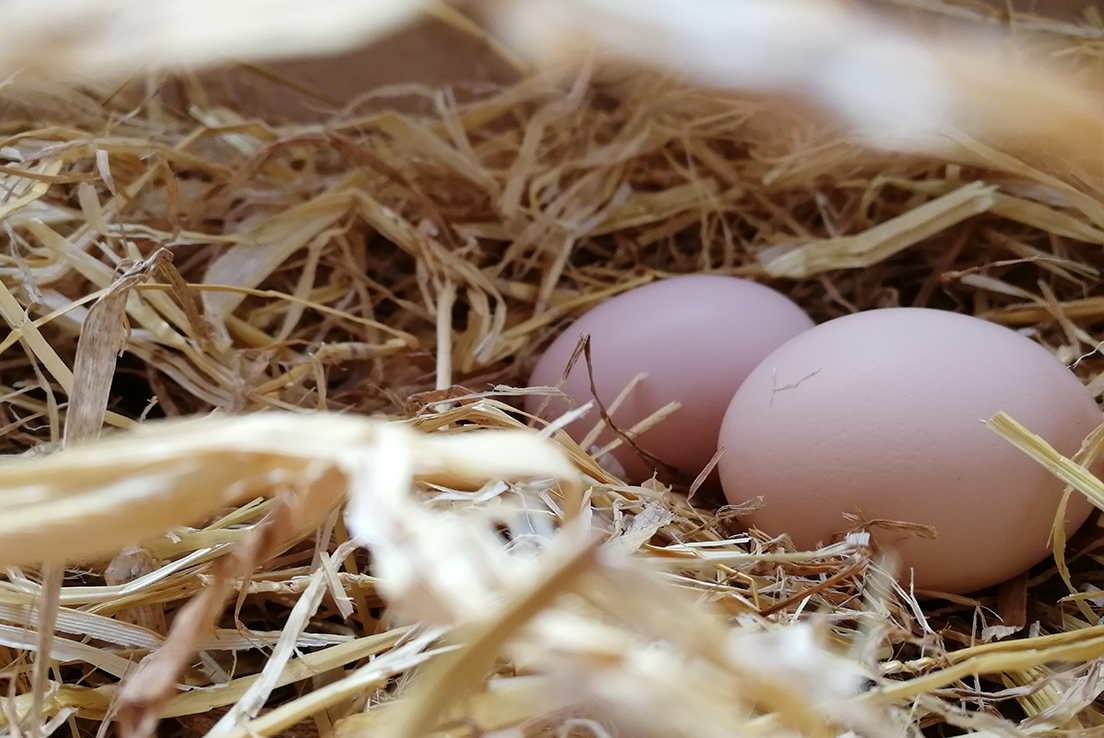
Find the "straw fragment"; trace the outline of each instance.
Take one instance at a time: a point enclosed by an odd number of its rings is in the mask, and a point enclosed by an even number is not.
[[[315,574],[307,589],[300,597],[288,618],[287,625],[260,675],[247,691],[208,733],[209,738],[221,738],[231,732],[236,724],[253,719],[267,700],[290,659],[297,640],[318,608],[325,592],[325,579],[320,571]]]
[[[125,309],[133,287],[156,272],[163,270],[163,264],[172,257],[167,250],[161,249],[147,260],[128,266],[118,279],[93,305],[84,321],[73,367],[73,383],[70,402],[65,421],[65,441],[68,446],[96,439],[99,434],[107,408],[117,357],[123,352],[128,340],[128,326]]]
[[[400,115],[382,93],[346,107],[320,127],[251,119],[249,111],[214,107],[206,78],[148,79],[101,94],[46,85],[4,89],[10,112],[0,151],[4,190],[0,304],[12,332],[0,338],[0,439],[13,457],[0,464],[2,515],[23,538],[0,582],[4,666],[16,676],[3,716],[48,730],[65,719],[108,720],[121,673],[148,658],[147,685],[123,682],[132,727],[201,736],[219,724],[231,736],[394,730],[400,713],[425,709],[445,735],[463,738],[484,729],[545,734],[604,731],[638,735],[887,736],[961,730],[1055,737],[1104,725],[1094,670],[1099,648],[1098,534],[1087,527],[1023,580],[1024,628],[994,592],[920,601],[869,548],[865,532],[815,552],[743,527],[740,508],[720,508],[706,487],[688,502],[684,483],[627,485],[553,425],[542,439],[517,409],[529,369],[550,336],[583,311],[636,284],[701,270],[764,279],[778,244],[850,246],[775,284],[821,322],[854,310],[912,304],[969,312],[1025,328],[1100,392],[1098,251],[1104,224],[1082,89],[1063,101],[1097,49],[1053,40],[1052,62],[1072,70],[1048,90],[1009,67],[977,74],[986,45],[973,46],[957,73],[940,76],[958,49],[909,37],[900,49],[870,54],[900,36],[848,36],[863,24],[829,6],[761,2],[788,38],[766,37],[771,54],[838,31],[860,43],[826,49],[801,46],[773,72],[819,67],[798,85],[884,74],[897,97],[876,95],[882,83],[813,94],[888,147],[935,146],[936,158],[889,157],[772,101],[690,89],[647,74],[613,74],[600,56],[569,92],[546,77],[461,96],[406,87],[432,113]],[[158,422],[53,456],[80,335],[93,320],[86,308],[113,289],[120,261],[143,262],[163,248],[173,251],[175,271],[133,287],[124,312],[132,326],[107,422],[118,425],[149,414],[214,416],[192,425]],[[627,53],[649,64],[683,53],[671,35],[703,3],[607,3],[598,10],[631,26],[592,24],[587,33],[656,32]],[[42,658],[65,658],[35,696],[27,691],[37,601],[50,592],[32,566],[64,549],[79,560],[57,591],[57,636]],[[883,140],[900,120],[879,117],[882,104],[911,95],[893,114],[924,125],[929,76],[908,76],[936,61],[936,76],[977,99],[930,140]],[[575,524],[604,541],[570,582],[533,600],[521,626],[504,620],[537,582],[584,545]],[[471,698],[459,703],[424,680],[474,644],[480,647],[457,683]],[[149,564],[120,579],[101,580],[107,558],[137,540]],[[716,23],[718,58],[732,65],[764,61]],[[179,624],[170,636],[126,622],[136,611],[170,613]],[[235,32],[196,38],[212,45],[187,57],[202,62]],[[570,24],[587,24],[597,3],[578,0]],[[924,208],[957,196],[966,203],[934,218]],[[1045,463],[1076,472],[1011,429]],[[232,44],[250,59],[284,51]],[[141,37],[114,56],[150,51]],[[680,18],[646,13],[678,6]],[[349,536],[333,520],[348,512]],[[1006,115],[1008,101],[1032,115]]]
[[[844,236],[806,244],[775,254],[762,254],[763,265],[768,274],[775,277],[804,278],[835,269],[850,269],[866,267],[879,263],[907,248],[925,240],[970,217],[985,212],[993,206],[996,188],[981,182],[972,182],[860,234],[853,236]]]
[[[431,630],[412,639],[339,680],[313,692],[305,698],[287,704],[225,734],[226,738],[250,738],[254,736],[264,736],[277,735],[309,716],[352,696],[380,687],[390,678],[415,668],[428,660],[449,652],[448,648],[428,649],[440,636],[440,631]]]
[[[1087,497],[1092,504],[1100,509],[1104,509],[1104,483],[1083,466],[1072,461],[1061,455],[1042,438],[1032,433],[1002,411],[986,422],[987,427],[1030,457],[1064,482]]]

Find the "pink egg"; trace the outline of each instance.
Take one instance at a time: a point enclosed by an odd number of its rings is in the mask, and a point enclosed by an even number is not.
[[[530,379],[531,386],[557,386],[582,334],[590,334],[594,377],[599,399],[607,408],[638,373],[647,373],[647,379],[638,384],[612,415],[613,422],[624,431],[674,400],[683,407],[635,440],[642,448],[693,479],[707,464],[716,451],[716,439],[726,407],[743,380],[762,359],[793,336],[812,327],[811,319],[789,299],[768,287],[746,280],[718,275],[690,275],[654,282],[613,297],[584,315],[561,334],[541,357]],[[561,389],[573,402],[541,396],[528,397],[527,410],[534,413],[547,402],[540,415],[550,420],[592,399],[584,362],[580,359]],[[630,481],[639,482],[653,475],[654,468],[624,445],[612,453],[625,470]],[[594,408],[586,416],[571,423],[566,430],[578,441],[601,420]],[[607,430],[597,440],[598,447],[617,437]]]
[[[1035,462],[987,428],[982,422],[1003,410],[1067,456],[1077,453],[1084,438],[1101,422],[1101,410],[1076,376],[1042,346],[1006,328],[965,315],[928,309],[898,308],[869,311],[829,321],[791,340],[764,360],[742,385],[729,406],[718,439],[725,450],[718,467],[728,501],[739,504],[761,496],[765,505],[745,520],[770,535],[788,534],[804,550],[828,543],[852,526],[843,516],[853,512],[868,521],[897,521],[933,527],[938,537],[931,541],[877,524],[869,528],[877,543],[900,554],[902,581],[922,589],[962,593],[997,584],[1047,557],[1049,533],[1065,486]],[[1083,495],[1072,495],[1064,524],[1070,534],[1084,521],[1092,508]]]

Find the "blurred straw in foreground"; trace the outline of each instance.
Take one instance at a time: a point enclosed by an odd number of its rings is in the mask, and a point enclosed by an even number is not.
[[[1004,44],[994,37],[977,35],[939,41],[924,38],[830,0],[483,0],[475,8],[486,16],[486,23],[522,56],[541,64],[576,65],[597,51],[628,62],[678,74],[690,82],[726,90],[784,95],[811,103],[852,127],[874,144],[894,150],[949,156],[963,149],[962,134],[1014,152],[1063,159],[1092,175],[1104,174],[1104,97],[1098,80],[1074,78],[1017,45]],[[0,5],[0,77],[29,72],[57,80],[115,80],[157,69],[195,68],[230,62],[331,54],[365,45],[428,12],[475,33],[480,29],[444,3],[418,0],[321,0],[307,4],[282,0],[203,0],[181,4],[172,0],[41,0]]]
[[[1092,175],[1104,174],[1104,97],[1099,79],[1078,79],[1050,64],[1025,44],[1004,43],[996,36],[973,34],[936,42],[827,0],[633,0],[496,0],[491,4],[493,24],[507,41],[545,64],[572,65],[592,52],[605,52],[632,63],[677,73],[692,83],[728,90],[783,95],[810,102],[859,132],[869,143],[892,150],[953,157],[970,146],[962,134],[1014,152],[1065,160]]]

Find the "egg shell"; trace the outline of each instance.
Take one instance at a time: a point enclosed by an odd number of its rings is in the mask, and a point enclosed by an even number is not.
[[[1079,379],[1046,349],[1011,330],[970,316],[929,309],[895,308],[860,313],[829,321],[795,338],[767,357],[740,387],[727,410],[718,440],[725,450],[718,467],[725,494],[735,504],[761,496],[765,505],[745,520],[770,535],[788,534],[797,546],[809,550],[851,527],[843,514],[859,513],[867,520],[890,520],[934,526],[938,540],[927,540],[887,528],[870,527],[877,544],[898,551],[902,580],[923,589],[962,594],[1002,582],[1047,557],[1049,532],[1065,486],[1061,482],[982,423],[1002,410],[1069,457],[1078,451],[1084,438],[1102,421],[1099,408]],[[1092,507],[1082,495],[1072,495],[1066,513],[1066,533],[1072,533],[1086,518]]]
[[[638,373],[647,372],[648,378],[636,386],[611,418],[624,431],[674,400],[683,407],[636,439],[642,448],[691,477],[698,475],[715,453],[717,435],[725,409],[741,382],[764,357],[787,340],[813,326],[811,319],[789,298],[756,282],[727,276],[697,274],[660,280],[619,294],[586,313],[554,340],[537,364],[530,380],[531,386],[557,386],[582,335],[590,334],[593,372],[598,397],[607,408]],[[551,420],[592,399],[584,360],[579,360],[561,389],[573,402],[536,395],[527,399],[527,410]],[[654,469],[625,445],[613,452],[630,481],[638,482],[652,476]],[[581,440],[601,419],[596,408],[566,428],[575,440]],[[617,437],[611,432],[603,432],[598,441],[599,446]]]

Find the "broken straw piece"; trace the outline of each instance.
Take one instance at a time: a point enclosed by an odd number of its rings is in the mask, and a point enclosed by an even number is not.
[[[810,242],[776,255],[773,249],[764,254],[763,265],[768,274],[773,277],[805,278],[831,270],[860,268],[879,263],[899,252],[939,233],[970,217],[985,212],[994,205],[996,188],[980,182],[973,182],[861,233],[851,236],[843,236]]]

